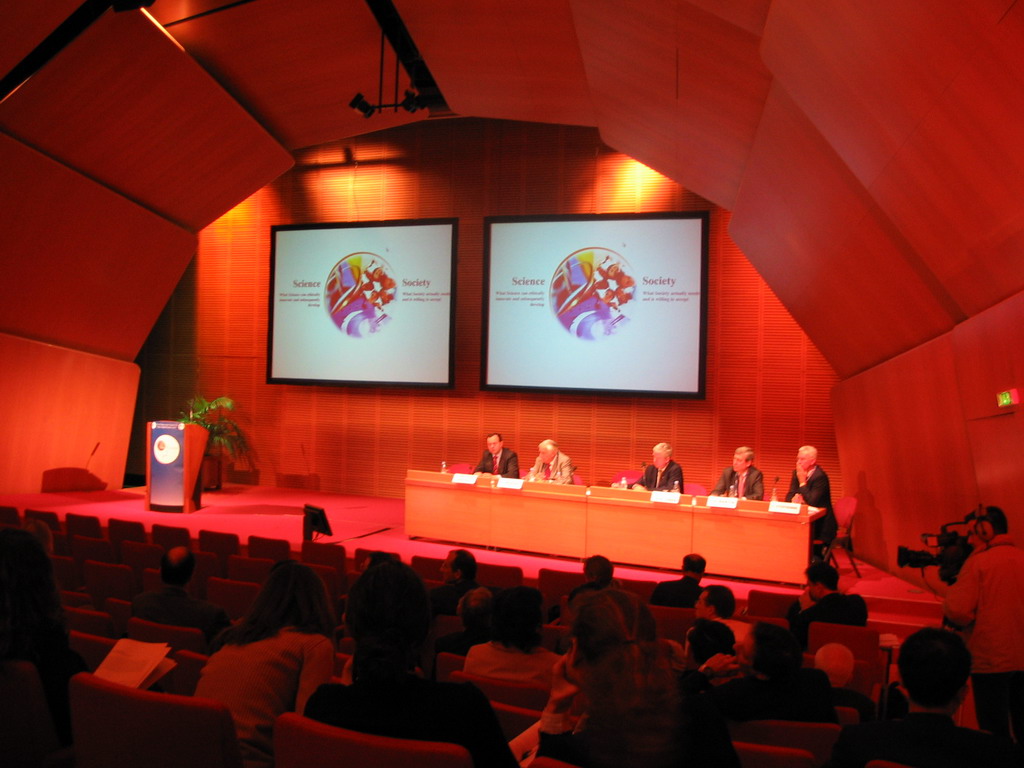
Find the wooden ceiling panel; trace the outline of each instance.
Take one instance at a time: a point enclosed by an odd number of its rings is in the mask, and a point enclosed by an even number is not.
[[[762,36],[766,19],[773,0],[684,0],[689,4],[715,16],[758,37]]]
[[[142,13],[107,13],[0,106],[0,127],[36,149],[183,226],[197,231],[291,166],[291,157],[163,31]]]
[[[196,237],[0,133],[0,165],[4,170],[5,183],[0,185],[0,229],[3,233],[3,279],[0,283],[0,331],[125,360],[133,360],[196,250]]]
[[[779,86],[774,87],[769,100],[731,223],[731,236],[840,376],[852,375],[952,328],[954,320],[948,303],[937,297],[928,275],[854,177]]]
[[[0,76],[4,76],[9,72],[30,53],[81,4],[81,0],[49,0],[45,2],[19,2],[15,0],[0,3],[0,12],[4,21],[0,26]]]
[[[428,113],[385,110],[367,119],[348,106],[359,91],[372,103],[395,103],[395,53],[386,45],[382,99],[378,98],[381,31],[364,0],[262,0],[257,3],[230,6],[221,11],[171,25],[168,30],[202,66],[285,146],[292,150],[424,119]],[[411,83],[404,70],[399,69],[397,102]]]
[[[611,0],[574,2],[574,15],[602,138],[610,145],[647,164],[721,206],[732,208],[770,83],[769,74],[760,61],[757,36],[694,7],[665,0],[629,6]]]
[[[1020,121],[1024,108],[1024,7],[1017,6],[995,27],[986,44],[977,48],[919,127],[898,152],[871,191],[968,317],[1024,289],[1021,247],[1024,243],[1024,154]]]
[[[504,0],[482,0],[470,4],[460,0],[395,0],[395,5],[451,109],[459,115],[563,124],[595,125],[595,115],[576,38],[569,0],[522,0],[513,4]]]

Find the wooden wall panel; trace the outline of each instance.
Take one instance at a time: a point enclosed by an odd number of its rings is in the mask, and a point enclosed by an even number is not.
[[[128,442],[139,375],[138,365],[127,362],[0,333],[0,401],[10,404],[4,419],[4,436],[0,443],[0,489],[6,493],[37,493],[43,490],[92,490],[121,489],[128,451]]]
[[[729,238],[727,213],[603,145],[593,129],[481,120],[448,120],[403,127],[302,152],[294,169],[202,232],[197,266],[186,275],[141,358],[145,382],[155,382],[154,408],[165,409],[169,391],[181,402],[194,392],[235,397],[259,455],[260,482],[273,485],[277,476],[318,475],[322,490],[401,497],[406,468],[436,470],[442,461],[475,463],[483,451],[485,432],[499,430],[527,467],[536,459],[536,443],[548,437],[558,440],[588,483],[607,483],[618,470],[641,466],[657,441],[671,441],[690,481],[711,485],[738,445],[750,444],[759,451],[758,463],[768,476],[788,475],[800,443],[817,443],[839,496],[843,485],[830,418],[829,391],[836,376]],[[484,392],[479,389],[484,215],[710,209],[712,230],[709,271],[708,395],[705,400]],[[269,229],[271,224],[449,215],[459,218],[456,383],[450,392],[386,388],[269,386],[265,382]],[[346,151],[360,162],[342,165]],[[144,406],[138,420],[151,417]]]

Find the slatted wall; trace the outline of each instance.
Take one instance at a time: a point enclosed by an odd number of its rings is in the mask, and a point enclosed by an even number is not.
[[[238,416],[255,448],[259,483],[389,497],[401,497],[407,468],[437,469],[441,462],[476,461],[482,452],[485,432],[499,430],[525,463],[534,459],[538,441],[554,437],[590,484],[607,483],[616,472],[650,460],[650,446],[664,439],[674,444],[687,481],[711,485],[738,445],[752,445],[769,487],[777,474],[784,492],[798,445],[816,444],[837,498],[843,493],[829,397],[836,375],[728,237],[729,214],[603,144],[593,129],[500,121],[455,119],[428,122],[299,151],[296,167],[202,231],[198,254],[140,355],[143,379],[135,432],[147,419],[172,417],[194,391],[209,397],[229,395],[239,402]],[[482,320],[483,224],[484,216],[704,210],[711,210],[707,397],[703,400],[479,391]],[[457,304],[456,387],[449,391],[378,388],[271,385],[265,384],[270,232],[274,224],[395,219],[456,216],[459,221]],[[672,340],[668,331],[623,365],[655,365]],[[228,476],[253,481],[242,466]],[[143,462],[136,438],[132,465]]]

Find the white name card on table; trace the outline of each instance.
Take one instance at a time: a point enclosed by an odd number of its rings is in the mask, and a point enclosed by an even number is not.
[[[789,514],[799,514],[801,505],[799,503],[779,501],[771,501],[769,505],[769,512]]]
[[[737,507],[739,499],[735,497],[713,496],[707,496],[707,507],[712,508],[723,508],[734,509]]]
[[[460,484],[473,485],[477,483],[478,476],[474,474],[464,473],[454,473],[452,479],[452,484]]]
[[[517,478],[499,477],[497,484],[497,488],[504,488],[521,490],[523,486],[524,480],[521,478]]]
[[[676,505],[680,503],[681,494],[679,493],[667,491],[652,491],[650,495],[650,500],[653,502],[657,501],[658,502]]]

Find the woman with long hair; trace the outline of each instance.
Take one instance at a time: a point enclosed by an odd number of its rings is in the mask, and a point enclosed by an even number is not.
[[[236,625],[221,632],[213,642],[213,653],[203,670],[194,695],[219,700],[231,710],[245,763],[251,768],[273,765],[272,734],[275,717],[285,712],[302,712],[308,699],[319,686],[329,680],[334,668],[333,619],[323,583],[311,568],[288,559],[275,564],[245,617]]]

